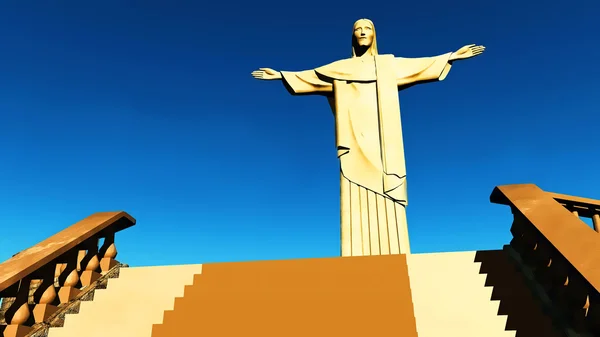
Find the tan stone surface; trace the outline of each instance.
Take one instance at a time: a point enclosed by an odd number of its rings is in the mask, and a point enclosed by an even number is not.
[[[475,252],[457,252],[451,253],[413,254],[407,256],[409,274],[418,334],[419,337],[515,337],[515,331],[505,331],[507,319],[505,315],[498,315],[499,301],[491,300],[493,287],[485,287],[486,275],[479,273],[481,264],[475,262]]]
[[[401,89],[417,84],[443,80],[450,70],[452,62],[477,56],[485,50],[484,46],[467,45],[454,52],[433,57],[407,58],[379,54],[374,23],[367,19],[360,19],[353,24],[352,39],[352,57],[338,61],[310,70],[292,72],[261,68],[251,73],[253,77],[263,80],[281,80],[289,91],[295,95],[313,94],[326,96],[335,115],[337,155],[340,161],[342,178],[341,195],[341,255],[345,256],[410,253],[406,216],[405,211],[396,212],[395,216],[378,221],[377,227],[386,231],[379,234],[380,249],[371,249],[370,237],[356,235],[361,217],[371,212],[377,212],[378,203],[368,202],[368,197],[362,198],[352,193],[353,185],[405,208],[408,202],[406,179],[406,170],[398,93]],[[350,187],[344,187],[344,178],[350,182]]]
[[[192,286],[186,288],[184,297],[176,299],[175,310],[165,312],[164,324],[154,326],[152,337],[195,336],[227,337],[234,336],[287,337],[321,337],[343,336],[347,337],[382,336],[416,337],[416,333],[405,256],[400,255],[375,256],[233,263],[205,264],[202,275],[196,276]]]
[[[406,219],[406,210],[404,206],[382,195],[355,184],[341,175],[341,218],[342,228],[341,232],[342,248],[342,256],[365,256],[372,255],[409,254],[410,250]]]
[[[109,280],[107,289],[96,290],[93,301],[82,302],[78,315],[66,315],[64,327],[50,329],[48,336],[53,337],[150,337],[153,324],[162,323],[164,311],[173,309],[175,298],[183,296],[185,286],[193,283],[194,274],[202,274],[202,265],[178,265],[176,266],[138,267],[121,269],[119,278]]]

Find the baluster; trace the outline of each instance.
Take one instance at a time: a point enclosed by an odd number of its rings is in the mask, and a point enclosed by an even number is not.
[[[111,269],[119,263],[115,259],[118,253],[115,245],[114,240],[115,235],[113,231],[112,233],[107,234],[104,239],[104,243],[100,249],[98,255],[102,256],[102,259],[100,261],[100,267],[103,275]]]
[[[574,267],[570,266],[568,276],[568,281],[565,287],[564,296],[565,296],[564,305],[567,306],[563,309],[568,313],[574,328],[581,331],[583,329],[585,317],[586,309],[589,305],[588,299],[589,289],[589,284]]]
[[[511,226],[510,231],[513,236],[513,238],[510,243],[510,244],[519,254],[523,254],[524,244],[524,233],[526,229],[526,219],[518,212],[513,210],[514,217],[513,222]]]
[[[84,269],[82,265],[82,261],[85,257],[86,255],[86,251],[85,247],[83,247],[78,250],[77,263],[77,270],[81,273]]]
[[[538,253],[536,249],[540,240],[541,235],[538,233],[536,228],[532,224],[527,224],[524,229],[522,236],[522,251],[520,252],[522,260],[527,266],[531,268],[535,268]]]
[[[87,252],[81,261],[81,266],[83,270],[81,274],[81,282],[84,287],[91,285],[94,282],[101,276],[100,272],[100,262],[98,258],[98,238],[96,237],[87,241],[84,246]]]
[[[593,227],[596,232],[600,232],[600,214],[593,214],[592,218],[593,226]]]
[[[587,311],[585,317],[585,321],[587,329],[593,334],[600,335],[600,294],[592,287],[590,287],[590,292],[588,296]]]
[[[569,283],[569,273],[571,266],[561,254],[558,253],[553,256],[551,264],[549,268],[549,274],[551,285],[548,294],[559,310],[566,312],[566,289]]]
[[[552,245],[543,237],[538,243],[536,250],[538,253],[537,259],[537,263],[536,267],[534,271],[535,279],[546,292],[551,288],[552,284],[550,273],[550,267],[552,264],[552,260],[554,255],[558,254]]]
[[[59,278],[62,273],[65,269],[66,268],[66,264],[64,263],[57,263],[56,265],[54,277],[54,283],[56,288],[59,288],[60,286]]]
[[[0,308],[0,332],[2,332],[2,326],[6,325],[5,317],[5,313],[7,309],[11,306],[14,301],[15,297],[11,295],[6,290],[2,292],[0,292],[0,303],[1,301]]]
[[[590,329],[587,325],[587,317],[589,310],[590,306],[589,287],[585,290],[588,290],[588,295],[585,296],[585,300],[582,308],[574,310],[572,317],[571,324],[572,328],[577,332],[584,333]]]
[[[5,313],[5,317],[7,325],[4,331],[4,337],[22,337],[31,331],[32,320],[31,313],[28,302],[29,292],[31,281],[30,275],[20,280],[15,300]]]
[[[66,262],[63,267],[61,267],[62,270],[58,279],[60,288],[58,294],[61,303],[67,303],[76,297],[80,292],[79,288],[80,286],[80,281],[79,274],[77,270],[78,250],[73,250],[63,255]]]
[[[33,294],[35,306],[33,310],[33,315],[36,323],[40,323],[46,321],[51,315],[55,313],[57,309],[58,299],[54,281],[56,263],[50,263],[38,271],[38,276],[41,280],[41,283],[35,293]]]

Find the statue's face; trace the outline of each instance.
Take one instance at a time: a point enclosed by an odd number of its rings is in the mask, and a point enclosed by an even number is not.
[[[374,33],[372,25],[368,22],[363,20],[359,20],[354,27],[354,35],[359,45],[365,47],[369,47],[372,45],[374,37]]]

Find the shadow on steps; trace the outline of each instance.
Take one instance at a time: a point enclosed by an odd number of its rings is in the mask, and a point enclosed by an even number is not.
[[[518,269],[511,261],[507,253],[502,250],[491,250],[489,251],[479,251],[476,253],[475,262],[481,262],[480,274],[487,274],[486,285],[493,287],[492,300],[499,300],[500,303],[498,315],[508,315],[506,327],[506,330],[516,331],[516,337],[561,337],[565,335],[555,328],[552,321],[543,311],[542,304],[532,293]]]

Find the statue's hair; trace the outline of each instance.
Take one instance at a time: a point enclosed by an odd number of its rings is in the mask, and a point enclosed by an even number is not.
[[[374,56],[374,55],[378,55],[377,42],[375,26],[371,20],[364,18],[363,18],[356,21],[353,26],[352,37],[352,57],[357,57],[356,49],[359,45],[354,33],[356,26],[359,22],[364,21],[370,24],[372,28],[373,34],[373,40],[371,45],[367,51],[367,53],[368,53]]]

